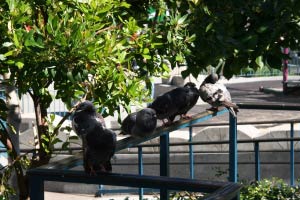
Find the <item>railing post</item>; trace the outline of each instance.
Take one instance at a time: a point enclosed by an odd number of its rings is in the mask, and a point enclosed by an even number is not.
[[[260,181],[260,157],[259,146],[259,142],[257,141],[254,142],[255,159],[255,179],[256,181]]]
[[[44,200],[44,180],[40,177],[33,175],[32,174],[29,178],[29,182],[30,196],[30,200]]]
[[[230,125],[229,130],[230,134],[229,132],[229,181],[233,182],[237,182],[237,142],[237,119],[230,111],[229,113],[229,121]]]
[[[160,176],[169,176],[169,133],[167,133],[160,136]],[[165,200],[169,199],[169,191],[166,189],[160,189],[160,198],[161,200]]]
[[[189,144],[189,158],[190,164],[189,162],[190,167],[189,165],[190,169],[190,178],[193,179],[194,179],[194,160],[193,145],[191,144]],[[193,141],[192,126],[189,126],[189,142],[192,142]]]
[[[139,175],[143,175],[143,154],[142,147],[140,146],[138,146],[138,171]],[[143,188],[139,188],[139,199],[142,200],[143,200],[144,189]]]
[[[294,186],[294,140],[293,142],[294,136],[294,124],[295,123],[291,122],[290,139],[291,137],[290,146],[290,185],[293,186]]]

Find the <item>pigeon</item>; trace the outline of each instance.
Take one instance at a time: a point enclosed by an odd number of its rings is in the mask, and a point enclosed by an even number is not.
[[[212,78],[207,78],[212,76],[210,74],[203,82],[200,86],[199,90],[200,96],[201,99],[205,102],[206,102],[212,106],[213,107],[208,110],[218,111],[219,107],[225,107],[236,117],[238,111],[238,107],[236,104],[232,103],[231,96],[225,85],[221,83],[217,82],[217,80]]]
[[[91,132],[87,134],[85,138],[86,144],[84,148],[84,168],[85,172],[89,174],[94,175],[98,172],[111,172],[112,170],[112,166],[110,161],[113,156],[115,152],[116,144],[116,134],[111,130],[98,125]]]
[[[72,126],[74,130],[77,134],[80,137],[85,134],[86,134],[92,130],[96,124],[97,123],[91,123],[91,121],[95,120],[99,122],[100,122],[103,127],[106,127],[104,119],[100,114],[96,112],[96,108],[94,106],[92,102],[88,101],[84,101],[77,106],[74,113],[72,121]]]
[[[192,82],[188,82],[184,85],[184,89],[185,88],[189,89],[186,91],[188,91],[186,95],[185,105],[180,107],[179,108],[178,112],[176,113],[172,116],[169,117],[172,119],[174,119],[178,114],[183,119],[189,119],[192,117],[189,115],[187,115],[187,112],[195,106],[198,100],[200,95],[199,91],[196,87],[196,84]]]
[[[164,125],[168,125],[172,123],[176,116],[179,115],[183,118],[187,118],[186,113],[194,106],[197,101],[195,97],[195,93],[199,93],[194,90],[194,86],[190,87],[194,83],[188,83],[183,87],[179,87],[165,93],[159,96],[147,107],[152,108],[156,111],[157,117],[159,119],[161,119]],[[169,122],[165,123],[164,119],[167,119],[168,121]]]
[[[121,127],[121,132],[120,134],[126,135],[130,135],[137,138],[144,137],[153,133],[156,127],[157,123],[157,118],[155,110],[151,108],[145,108],[141,110],[130,114],[123,120]]]
[[[112,172],[112,167],[110,161],[115,152],[116,144],[116,134],[111,130],[106,128],[103,117],[97,113],[93,103],[89,101],[86,101],[79,104],[75,110],[73,117],[72,122],[73,129],[76,133],[82,140],[83,146],[83,163],[85,172],[91,175],[94,175],[98,172]]]

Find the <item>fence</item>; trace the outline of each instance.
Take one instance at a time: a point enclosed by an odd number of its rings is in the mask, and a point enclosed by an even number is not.
[[[69,169],[82,163],[81,155],[74,156],[68,159],[62,161],[51,163],[40,168],[29,170],[28,174],[30,178],[31,194],[31,199],[43,199],[43,181],[50,181],[76,182],[85,183],[117,185],[139,187],[140,198],[142,199],[144,187],[149,188],[155,188],[160,189],[160,199],[168,199],[169,194],[169,190],[184,190],[210,193],[206,199],[213,199],[217,198],[224,199],[234,199],[238,198],[238,192],[241,186],[237,184],[237,167],[238,163],[237,158],[237,143],[254,143],[255,165],[255,176],[256,180],[260,180],[260,144],[266,142],[274,142],[283,141],[290,142],[290,184],[294,186],[295,160],[294,141],[300,141],[300,137],[294,137],[294,124],[300,122],[300,120],[283,120],[277,121],[249,122],[262,124],[267,123],[290,123],[290,138],[284,138],[241,140],[237,141],[237,123],[236,119],[230,115],[229,120],[229,131],[230,137],[229,141],[196,142],[192,141],[181,143],[175,143],[169,144],[169,132],[185,127],[189,127],[189,131],[191,136],[193,126],[200,126],[196,124],[227,112],[225,109],[217,113],[204,112],[197,115],[191,120],[186,120],[180,121],[169,127],[159,127],[154,134],[146,138],[135,139],[131,137],[118,141],[117,147],[117,151],[127,148],[134,147],[138,147],[139,175],[119,174],[99,174],[95,177],[88,176],[81,172],[70,170]],[[193,179],[194,175],[193,145],[209,145],[211,144],[229,144],[229,177],[230,183],[226,182],[202,181]],[[172,178],[168,177],[169,173],[169,147],[178,145],[189,145],[190,179]],[[160,177],[142,175],[143,171],[143,148],[150,145],[139,145],[139,144],[156,137],[160,137],[160,144],[155,144],[160,147]],[[300,110],[300,106],[276,105],[255,105],[239,104],[240,108],[249,109],[263,109],[286,110]],[[191,188],[186,186],[191,184]]]
[[[237,179],[237,172],[235,167],[237,164],[236,156],[230,156],[230,169],[231,182],[204,181],[192,179],[172,178],[169,177],[169,132],[186,127],[222,114],[227,113],[227,110],[222,110],[217,113],[207,112],[201,113],[197,115],[191,120],[186,120],[180,121],[169,127],[158,127],[155,133],[145,138],[133,138],[129,137],[118,141],[116,151],[135,146],[141,143],[160,136],[160,177],[153,176],[120,174],[111,173],[107,174],[100,173],[95,177],[87,175],[79,171],[71,170],[69,169],[83,162],[80,155],[76,156],[38,168],[29,170],[27,173],[29,175],[30,185],[30,194],[32,200],[39,199],[39,200],[44,199],[44,190],[43,185],[44,181],[51,181],[74,182],[94,184],[104,184],[135,187],[144,188],[142,187],[160,189],[160,199],[168,199],[169,195],[169,190],[182,190],[211,193],[204,198],[207,199],[237,199],[240,185],[236,183]],[[232,136],[230,140],[231,145],[230,146],[231,155],[236,155],[236,128],[234,128],[234,123],[236,126],[236,118],[230,115],[232,126],[230,130]],[[142,197],[142,188],[140,191]],[[142,152],[140,148],[140,156]],[[142,163],[140,159],[140,165]]]

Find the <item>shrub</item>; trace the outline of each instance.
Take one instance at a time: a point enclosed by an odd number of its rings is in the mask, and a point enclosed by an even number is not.
[[[300,199],[300,190],[299,186],[290,186],[281,179],[277,178],[272,178],[271,180],[269,179],[264,179],[262,180],[249,185],[245,185],[241,190],[240,195],[240,199],[243,200],[289,200]]]

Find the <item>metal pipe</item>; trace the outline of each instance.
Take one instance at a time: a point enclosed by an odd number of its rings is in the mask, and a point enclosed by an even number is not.
[[[254,144],[255,158],[255,179],[256,181],[260,181],[260,155],[259,146],[259,142],[255,142]]]
[[[163,134],[165,135],[160,136],[160,176],[164,176],[168,177],[169,175],[169,133]],[[169,199],[169,191],[166,189],[161,189],[160,192],[160,199]]]
[[[190,165],[189,163],[190,171],[190,178],[193,179],[194,179],[194,158],[193,145],[191,144],[189,144],[189,159]],[[192,126],[190,126],[189,129],[189,142],[192,142],[193,138],[192,130]]]
[[[143,175],[143,154],[142,147],[138,147],[138,171],[139,175]],[[139,199],[142,200],[143,200],[144,189],[143,188],[139,188]]]
[[[237,181],[237,120],[235,116],[230,112],[229,113],[229,120],[230,124],[229,133],[229,181],[236,183]]]
[[[292,139],[290,142],[290,185],[293,186],[294,186],[294,178],[295,174],[294,169],[294,164],[295,160],[294,155],[294,142]],[[290,138],[293,139],[294,137],[294,123],[291,123]]]
[[[237,107],[238,105],[240,109],[256,109],[273,110],[289,110],[298,111],[300,110],[300,106],[299,105],[283,104],[262,104],[244,103],[236,103]]]

